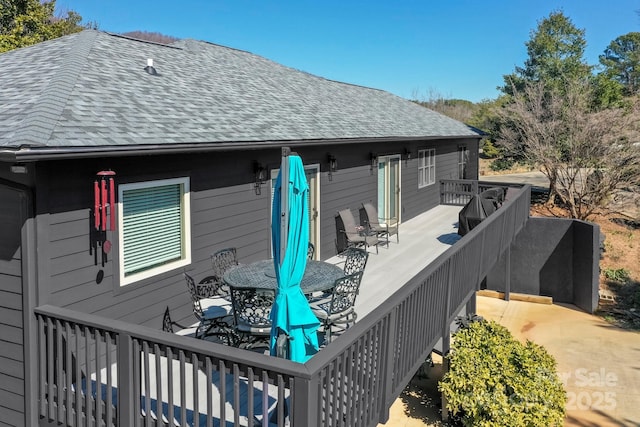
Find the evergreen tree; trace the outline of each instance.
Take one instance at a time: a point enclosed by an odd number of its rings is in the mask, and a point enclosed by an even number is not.
[[[2,52],[26,46],[80,31],[84,28],[81,24],[82,18],[77,12],[70,11],[64,16],[54,17],[55,0],[41,2],[37,0],[0,0],[0,52]]]
[[[640,92],[640,32],[631,32],[617,38],[611,42],[599,58],[600,63],[604,68],[603,75],[609,77],[623,86],[625,95],[633,95]]]
[[[526,83],[541,82],[550,90],[561,90],[564,86],[564,79],[586,79],[590,77],[592,68],[583,59],[586,43],[584,30],[576,28],[569,18],[561,12],[552,12],[548,17],[540,21],[537,28],[531,32],[530,39],[526,44],[528,56],[523,67],[516,67],[515,72],[504,76],[505,86],[498,88],[508,95],[512,95],[523,90]]]

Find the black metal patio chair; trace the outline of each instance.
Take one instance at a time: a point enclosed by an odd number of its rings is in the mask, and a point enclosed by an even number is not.
[[[359,289],[363,272],[361,271],[345,276],[336,280],[332,293],[328,297],[319,299],[309,305],[321,324],[322,330],[325,335],[325,343],[330,343],[334,335],[340,334],[350,327],[355,323],[357,316],[354,306]]]
[[[378,233],[370,230],[368,227],[357,224],[353,214],[350,209],[345,209],[338,212],[335,217],[337,237],[336,238],[336,248],[338,253],[341,253],[349,247],[363,247],[367,249],[373,245],[376,249],[376,253],[378,253],[378,244],[382,242],[379,238]]]
[[[363,274],[368,259],[369,253],[365,250],[360,248],[350,247],[343,252],[345,259],[343,270],[345,275],[351,275],[358,272],[362,272]],[[321,299],[329,297],[333,291],[333,287],[324,291],[317,292],[307,296],[310,303],[313,303]]]
[[[363,272],[365,268],[368,259],[369,253],[361,248],[352,248],[345,249],[344,256],[345,254],[345,262],[343,268],[345,275],[349,275],[353,274],[357,272]]]
[[[174,326],[176,326],[181,329],[186,329],[187,327],[182,325],[177,322],[173,321],[171,318],[169,306],[167,306],[163,315],[162,330],[169,333],[175,333]]]
[[[308,245],[307,254],[307,258],[308,260],[312,260],[314,259],[315,247],[313,243],[309,242]]]
[[[188,274],[184,272],[184,276],[192,302],[193,314],[199,322],[195,332],[195,338],[203,339],[209,336],[213,336],[218,338],[226,344],[234,344],[233,329],[232,305],[228,299],[223,296],[218,295],[217,291],[221,289],[221,285],[212,275],[205,278],[198,283]],[[200,289],[206,289],[206,296],[199,293]]]
[[[231,288],[231,298],[233,305],[233,314],[235,330],[238,337],[237,346],[248,349],[261,348],[269,348],[270,343],[271,325],[270,314],[275,298],[275,292],[272,290],[249,288]]]
[[[239,263],[237,259],[237,251],[235,247],[231,247],[229,248],[221,249],[212,254],[210,258],[214,277],[218,280],[219,283],[223,283],[223,277],[226,272],[231,268],[238,265]]]
[[[395,234],[397,243],[399,243],[399,224],[397,218],[385,218],[381,221],[376,208],[370,203],[363,203],[359,211],[361,223],[369,227],[373,231],[377,233],[379,237],[384,237],[386,242],[387,248],[389,243],[389,237],[391,234]]]

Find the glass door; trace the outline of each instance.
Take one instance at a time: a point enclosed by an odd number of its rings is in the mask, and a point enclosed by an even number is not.
[[[315,246],[314,259],[319,259],[319,246],[320,242],[319,233],[320,218],[319,211],[319,165],[312,165],[308,166],[305,166],[305,172],[309,188],[308,199],[309,219],[309,242]]]
[[[382,224],[386,218],[393,218],[400,222],[400,155],[394,155],[390,156],[382,156],[378,158],[378,210],[379,220]]]
[[[314,259],[319,259],[319,246],[320,242],[319,223],[320,216],[319,199],[319,172],[320,168],[318,164],[312,165],[305,165],[305,173],[309,187],[308,199],[309,221],[309,242],[313,244],[315,248],[314,255]],[[279,170],[280,169],[271,169],[271,206],[273,206],[273,200],[275,184]]]

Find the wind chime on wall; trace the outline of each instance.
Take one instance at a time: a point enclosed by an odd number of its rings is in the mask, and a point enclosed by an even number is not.
[[[115,172],[110,170],[98,172],[94,183],[94,197],[92,234],[94,237],[91,245],[94,252],[96,266],[98,262],[98,246],[101,246],[101,263],[103,268],[107,260],[107,254],[110,252],[112,245],[111,241],[107,239],[107,231],[115,231],[116,227],[116,223],[115,208],[116,204],[115,199]]]

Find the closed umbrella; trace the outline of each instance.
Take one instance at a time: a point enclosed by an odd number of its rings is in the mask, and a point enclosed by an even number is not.
[[[287,148],[283,149],[282,165],[276,181],[272,212],[272,235],[274,263],[278,285],[278,289],[271,313],[272,328],[271,335],[271,355],[277,355],[276,345],[278,336],[282,333],[289,335],[289,360],[303,363],[318,351],[317,330],[320,324],[310,308],[307,299],[300,288],[300,284],[305,272],[309,239],[308,194],[309,189],[302,161],[298,155],[290,154]]]

